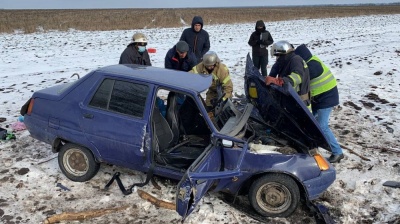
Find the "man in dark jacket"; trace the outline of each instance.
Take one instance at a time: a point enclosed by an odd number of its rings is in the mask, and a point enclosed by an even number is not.
[[[273,44],[273,39],[269,31],[267,31],[264,23],[263,20],[258,20],[256,23],[255,30],[251,35],[249,40],[248,43],[252,48],[252,58],[254,66],[258,69],[262,68],[261,69],[261,72],[264,77],[268,76],[267,75],[268,55],[268,51],[267,47],[272,44]]]
[[[340,162],[340,160],[344,158],[343,152],[333,133],[329,127],[329,118],[333,107],[339,105],[339,95],[336,80],[329,68],[316,56],[312,54],[306,45],[302,44],[296,48],[295,53],[304,59],[308,65],[310,76],[310,83],[312,103],[312,111],[331,147],[332,153],[328,160],[332,163]]]
[[[305,104],[311,111],[310,88],[310,79],[309,74],[308,67],[304,60],[299,56],[294,53],[293,45],[286,41],[279,41],[274,43],[271,49],[271,54],[278,57],[275,64],[272,67],[269,75],[266,79],[266,84],[268,85],[272,83],[282,86],[284,82],[285,83],[290,83],[297,92]],[[275,78],[278,76],[279,74],[279,78]]]
[[[146,48],[147,43],[147,39],[145,35],[141,33],[135,33],[132,38],[132,42],[128,45],[121,55],[120,57],[119,64],[132,64],[147,65],[151,66],[151,63],[149,55]]]
[[[203,22],[202,17],[198,16],[195,16],[192,21],[191,28],[186,28],[183,32],[180,38],[181,41],[185,41],[189,45],[190,51],[194,53],[196,55],[197,61],[197,62],[201,62],[204,54],[209,51],[210,47],[210,43],[209,36],[208,32],[203,29]]]
[[[189,45],[184,41],[179,41],[176,45],[167,52],[165,59],[165,68],[183,71],[189,72],[196,64],[197,66],[197,61],[196,57],[193,52],[189,51]]]

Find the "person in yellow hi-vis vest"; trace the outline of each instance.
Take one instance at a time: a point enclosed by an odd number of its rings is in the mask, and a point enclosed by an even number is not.
[[[214,108],[213,102],[218,99],[217,87],[220,86],[222,87],[222,90],[225,95],[223,98],[224,102],[227,99],[232,97],[233,88],[233,84],[230,77],[229,70],[225,64],[221,62],[216,53],[212,51],[208,51],[203,57],[203,61],[198,64],[194,67],[188,72],[199,74],[208,74],[212,75],[213,79],[212,83],[208,90],[206,94],[206,104],[208,111]]]
[[[310,76],[310,84],[312,104],[312,112],[319,124],[332,149],[332,155],[327,159],[332,163],[340,162],[340,160],[344,158],[343,151],[329,127],[329,118],[333,107],[339,104],[339,95],[336,80],[329,68],[316,56],[312,54],[306,45],[302,44],[296,48],[295,53],[301,57],[308,65]]]

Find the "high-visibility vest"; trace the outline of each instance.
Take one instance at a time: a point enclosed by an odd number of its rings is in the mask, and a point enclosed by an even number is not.
[[[329,68],[316,56],[312,56],[307,62],[307,63],[311,61],[312,60],[314,60],[320,63],[323,68],[323,73],[317,77],[314,77],[316,78],[310,80],[310,84],[311,94],[312,97],[321,94],[330,90],[334,88],[337,84],[336,80]]]

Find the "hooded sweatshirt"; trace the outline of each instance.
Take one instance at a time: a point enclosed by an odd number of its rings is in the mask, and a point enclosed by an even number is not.
[[[264,56],[268,56],[268,51],[267,47],[272,44],[274,42],[272,37],[270,33],[266,29],[265,24],[262,20],[258,20],[260,21],[257,21],[255,26],[255,30],[251,35],[249,40],[248,43],[252,48],[252,56],[255,57]],[[258,30],[257,27],[262,27],[262,29]]]
[[[189,46],[189,51],[191,51],[196,55],[197,61],[197,63],[201,61],[203,56],[210,48],[210,43],[209,36],[208,32],[203,29],[203,22],[202,17],[198,16],[195,16],[192,21],[191,28],[186,28],[183,32],[180,38],[180,41],[185,41]],[[194,25],[196,24],[200,24],[201,28],[199,32],[195,32]]]

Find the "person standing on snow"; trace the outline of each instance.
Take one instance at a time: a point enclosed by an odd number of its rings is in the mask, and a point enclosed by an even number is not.
[[[302,100],[311,112],[310,85],[310,79],[308,67],[305,61],[299,56],[294,53],[294,49],[293,45],[286,41],[277,41],[271,48],[271,55],[277,56],[276,62],[272,67],[269,76],[266,77],[265,81],[268,86],[272,83],[281,86],[285,83],[289,82],[296,91]],[[280,76],[277,78],[275,77]]]
[[[135,33],[132,38],[132,42],[128,45],[121,55],[120,57],[119,64],[133,64],[146,65],[151,66],[151,63],[149,55],[146,48],[147,43],[147,39],[145,35],[141,33]]]
[[[165,59],[165,68],[188,72],[189,71],[196,65],[197,65],[197,61],[196,57],[193,52],[189,51],[189,45],[184,41],[179,41],[176,45],[167,52]]]
[[[332,154],[327,160],[332,163],[340,162],[344,157],[342,149],[336,139],[329,126],[329,120],[333,107],[339,105],[339,95],[336,80],[329,68],[316,56],[312,54],[306,45],[302,44],[296,48],[295,53],[301,57],[308,65],[310,76],[310,82],[312,105],[312,112],[319,124],[332,149]]]
[[[252,57],[253,63],[256,68],[260,70],[261,67],[261,72],[264,77],[268,76],[267,75],[268,55],[268,51],[267,47],[272,44],[274,42],[272,37],[269,31],[266,30],[265,24],[262,20],[258,20],[255,26],[255,30],[251,35],[249,40],[248,43],[252,48]]]
[[[209,36],[208,32],[203,29],[203,21],[202,17],[198,16],[195,16],[192,21],[191,28],[186,28],[182,33],[180,39],[180,41],[184,41],[189,44],[190,51],[194,53],[196,56],[197,62],[201,62],[205,53],[209,51],[210,47],[210,43]]]
[[[208,74],[212,75],[213,79],[212,83],[208,90],[206,94],[206,105],[208,110],[214,109],[215,104],[214,106],[212,102],[218,99],[217,87],[220,86],[222,87],[222,90],[225,95],[223,98],[224,102],[227,99],[232,97],[233,88],[233,84],[231,80],[227,66],[221,62],[216,53],[212,51],[210,51],[203,55],[203,61],[194,67],[190,72],[198,74]]]

